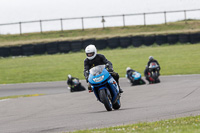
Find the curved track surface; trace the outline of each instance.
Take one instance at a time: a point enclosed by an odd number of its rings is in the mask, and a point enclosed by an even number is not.
[[[97,101],[93,93],[88,93],[87,91],[71,93],[66,88],[66,81],[56,82],[34,83],[26,84],[0,85],[0,97],[8,95],[16,95],[42,93],[47,95],[42,96],[13,99],[3,100],[0,101],[0,132],[5,133],[33,133],[37,132],[45,133],[69,131],[84,129],[97,128],[129,124],[146,121],[152,121],[200,114],[200,75],[183,75],[181,76],[160,76],[161,83],[152,85],[131,86],[126,79],[120,79],[120,84],[124,91],[121,98],[122,105],[120,109],[115,111],[107,112],[102,104]],[[84,87],[86,85],[83,80]]]

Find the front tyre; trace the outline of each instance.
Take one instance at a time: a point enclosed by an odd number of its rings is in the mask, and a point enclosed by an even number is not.
[[[108,111],[112,111],[112,103],[110,99],[105,91],[105,89],[101,89],[99,92],[99,96],[101,101],[104,105],[107,110]]]

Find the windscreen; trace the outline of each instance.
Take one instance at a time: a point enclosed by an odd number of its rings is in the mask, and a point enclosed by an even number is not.
[[[90,74],[92,74],[94,76],[101,74],[105,67],[105,65],[99,65],[97,66],[96,66],[90,69]]]
[[[150,63],[149,69],[150,68],[157,68],[158,66],[159,65],[155,62],[154,62]]]

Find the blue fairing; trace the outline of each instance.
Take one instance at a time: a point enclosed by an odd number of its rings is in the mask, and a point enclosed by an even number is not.
[[[103,82],[109,78],[110,76],[109,72],[104,68],[101,74],[100,74],[96,76],[91,75],[90,73],[89,78],[88,80],[90,84],[95,84],[93,85],[98,84],[99,84]],[[97,78],[97,79],[101,77],[104,76],[102,80],[98,82],[96,82],[92,79],[96,78]]]
[[[132,75],[132,77],[135,79],[133,80],[137,80],[141,79],[141,74],[138,72],[134,72]]]
[[[99,90],[104,89],[107,91],[105,92],[113,98],[111,100],[113,104],[114,103],[116,102],[118,98],[119,90],[118,86],[115,80],[114,79],[107,70],[106,71],[105,65],[100,65],[98,66],[97,66],[91,69],[90,72],[88,80],[91,85],[92,85],[93,91],[95,94],[97,98],[100,101],[98,93],[99,93]]]
[[[108,81],[108,83],[111,89],[110,91],[114,94],[112,100],[113,103],[115,103],[117,99],[116,100],[117,96],[118,92],[119,94],[119,89],[117,84],[113,77],[111,77]],[[114,81],[116,84],[113,84]]]

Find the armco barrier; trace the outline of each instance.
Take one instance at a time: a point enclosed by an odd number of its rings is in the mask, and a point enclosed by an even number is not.
[[[98,39],[100,40],[96,40],[95,43],[96,48],[100,50],[105,49],[107,47],[107,43],[106,39]]]
[[[47,43],[46,45],[46,49],[48,54],[54,54],[58,53],[58,47],[57,42],[50,42],[52,43]]]
[[[71,48],[70,43],[72,42],[66,41],[61,41],[63,42],[58,42],[58,51],[61,53],[67,53],[71,51]]]
[[[10,56],[10,48],[6,47],[1,47],[0,50],[0,56],[2,57],[6,57]]]
[[[179,40],[178,35],[176,34],[170,34],[172,35],[167,35],[168,43],[170,44],[174,44],[178,42]]]
[[[35,50],[35,54],[44,54],[48,51],[46,49],[46,44],[38,44],[34,45]]]
[[[18,56],[22,55],[22,50],[21,46],[12,46],[14,47],[10,47],[10,52],[11,56]]]
[[[192,43],[192,44],[200,42],[200,33],[192,33],[194,34],[190,34],[190,43]]]
[[[107,41],[108,47],[113,49],[114,48],[115,48],[119,47],[119,37],[115,37],[113,38],[108,38]]]
[[[156,35],[155,42],[156,43],[159,45],[160,45],[168,43],[167,36],[165,35]]]
[[[88,45],[92,44],[95,45],[95,39],[85,39],[87,40],[82,40],[82,49],[85,49]]]
[[[35,54],[34,45],[30,44],[26,45],[22,45],[22,51],[23,55],[27,56],[34,55]]]
[[[138,47],[144,44],[144,36],[136,36],[132,37],[132,42],[131,43],[134,47]]]
[[[71,51],[74,52],[80,51],[82,48],[82,41],[80,40],[76,41],[71,41],[71,46],[70,44],[71,48]]]
[[[180,34],[178,35],[179,39],[179,42],[182,43],[189,43],[190,42],[190,38],[189,34]]]
[[[120,45],[119,46],[123,48],[126,48],[131,45],[131,37],[120,37],[119,39]]]
[[[155,36],[154,35],[152,36],[144,36],[144,44],[147,46],[149,46],[155,43]]]

